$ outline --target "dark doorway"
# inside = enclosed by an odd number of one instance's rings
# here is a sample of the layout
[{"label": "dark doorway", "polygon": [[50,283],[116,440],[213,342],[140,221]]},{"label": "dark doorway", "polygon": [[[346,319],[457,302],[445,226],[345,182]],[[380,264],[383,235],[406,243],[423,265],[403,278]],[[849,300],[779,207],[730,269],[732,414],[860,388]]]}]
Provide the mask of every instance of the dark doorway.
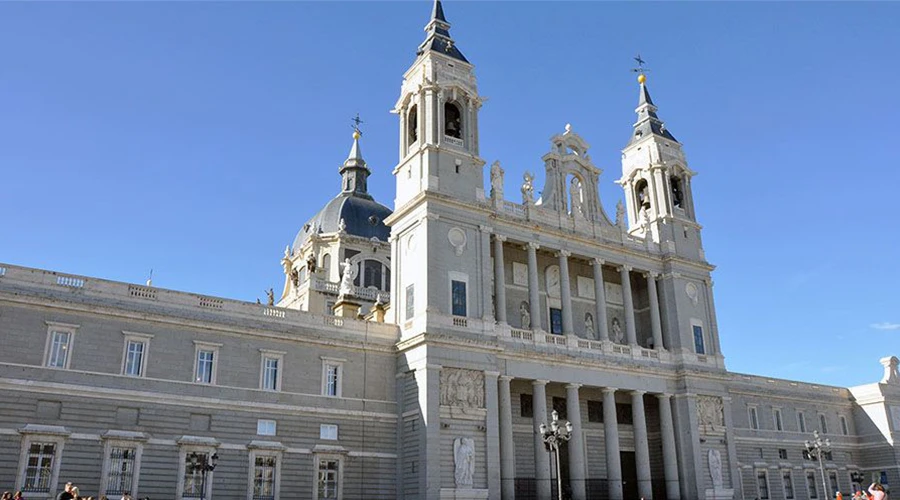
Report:
[{"label": "dark doorway", "polygon": [[621,451],[620,456],[623,485],[623,496],[625,500],[637,500],[639,497],[635,455],[634,451]]}]

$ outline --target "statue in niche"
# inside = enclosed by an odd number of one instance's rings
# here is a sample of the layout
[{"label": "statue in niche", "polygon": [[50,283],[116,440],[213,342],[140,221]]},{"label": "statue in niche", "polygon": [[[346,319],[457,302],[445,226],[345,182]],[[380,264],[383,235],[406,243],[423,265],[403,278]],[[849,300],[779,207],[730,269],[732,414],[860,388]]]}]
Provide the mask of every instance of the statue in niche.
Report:
[{"label": "statue in niche", "polygon": [[306,263],[307,269],[307,271],[311,273],[315,272],[317,268],[315,255],[311,254],[307,257]]},{"label": "statue in niche", "polygon": [[523,174],[523,183],[521,189],[523,200],[523,204],[529,205],[534,203],[534,188],[533,184],[534,180],[534,175],[527,171]]},{"label": "statue in niche", "polygon": [[270,306],[274,306],[274,290],[275,289],[271,288],[266,291],[267,299],[267,305]]},{"label": "statue in niche", "polygon": [[624,340],[624,336],[622,328],[620,322],[618,318],[614,317],[611,323],[610,333],[612,340],[618,343],[622,343]]},{"label": "statue in niche", "polygon": [[619,200],[616,206],[616,219],[615,223],[623,232],[626,229],[625,224],[625,211],[624,206],[621,200]]},{"label": "statue in niche", "polygon": [[521,329],[531,329],[531,319],[529,310],[529,306],[528,302],[524,301],[520,304],[519,310],[520,316]]},{"label": "statue in niche", "polygon": [[501,166],[499,161],[495,161],[491,167],[490,173],[491,191],[490,196],[494,199],[503,199],[503,185],[504,171]]},{"label": "statue in niche", "polygon": [[710,475],[715,489],[722,489],[723,486],[722,463],[721,455],[719,451],[715,449],[710,449],[708,452],[708,462]]},{"label": "statue in niche", "polygon": [[472,488],[474,483],[475,454],[474,443],[474,439],[467,437],[461,437],[454,440],[455,483],[458,488]]},{"label": "statue in niche", "polygon": [[570,185],[571,207],[571,214],[573,215],[584,216],[584,195],[582,181],[577,177],[573,176]]},{"label": "statue in niche", "polygon": [[591,313],[585,313],[585,317],[584,322],[586,335],[590,338],[595,338],[595,331],[593,318]]},{"label": "statue in niche", "polygon": [[341,270],[341,280],[339,288],[339,297],[343,297],[354,293],[353,276],[353,266],[351,263],[349,258],[345,258],[344,262],[340,264]]},{"label": "statue in niche", "polygon": [[298,271],[295,269],[290,272],[290,278],[292,283],[295,288],[298,288],[300,284],[300,279]]}]

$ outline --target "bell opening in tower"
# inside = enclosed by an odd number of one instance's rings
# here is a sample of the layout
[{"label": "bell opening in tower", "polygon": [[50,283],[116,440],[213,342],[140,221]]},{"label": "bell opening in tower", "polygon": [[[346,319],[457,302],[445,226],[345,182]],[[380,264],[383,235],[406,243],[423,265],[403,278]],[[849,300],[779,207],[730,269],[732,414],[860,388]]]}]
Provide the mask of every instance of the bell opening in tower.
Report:
[{"label": "bell opening in tower", "polygon": [[461,114],[459,107],[455,104],[451,102],[447,102],[444,106],[444,134],[447,136],[458,139],[462,139]]},{"label": "bell opening in tower", "polygon": [[676,176],[672,176],[670,180],[672,195],[673,204],[675,208],[684,208],[683,205],[684,198],[683,193],[682,182],[680,178]]},{"label": "bell opening in tower", "polygon": [[635,197],[638,203],[638,209],[650,210],[651,206],[651,201],[650,197],[648,184],[645,179],[640,179],[635,185]]},{"label": "bell opening in tower", "polygon": [[408,137],[408,143],[411,145],[417,141],[418,137],[418,125],[417,106],[413,105],[410,109],[408,113],[407,121]]}]

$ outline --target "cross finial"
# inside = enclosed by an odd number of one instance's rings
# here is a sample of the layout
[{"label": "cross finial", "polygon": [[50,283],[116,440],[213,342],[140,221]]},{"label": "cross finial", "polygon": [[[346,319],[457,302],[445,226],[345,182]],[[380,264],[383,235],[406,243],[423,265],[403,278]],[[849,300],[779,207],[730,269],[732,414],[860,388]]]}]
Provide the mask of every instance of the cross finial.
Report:
[{"label": "cross finial", "polygon": [[360,116],[358,112],[355,117],[350,120],[355,124],[351,125],[356,133],[360,133],[360,129],[359,125],[363,123],[364,123],[364,121],[360,119]]},{"label": "cross finial", "polygon": [[638,67],[632,69],[632,72],[637,72],[643,75],[646,71],[650,70],[644,67],[646,63],[642,58],[640,54],[637,54],[637,56],[633,58],[637,63]]}]

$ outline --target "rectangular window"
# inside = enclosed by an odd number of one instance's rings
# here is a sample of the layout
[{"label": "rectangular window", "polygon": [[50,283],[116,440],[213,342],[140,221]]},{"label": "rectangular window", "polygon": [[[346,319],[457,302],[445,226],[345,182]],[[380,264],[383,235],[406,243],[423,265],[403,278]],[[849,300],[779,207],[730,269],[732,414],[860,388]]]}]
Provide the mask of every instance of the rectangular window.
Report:
[{"label": "rectangular window", "polygon": [[798,426],[799,432],[804,433],[806,432],[805,416],[803,412],[798,412]]},{"label": "rectangular window", "polygon": [[452,307],[452,315],[457,316],[467,316],[467,305],[466,282],[462,281],[454,280],[451,283]]},{"label": "rectangular window", "polygon": [[566,398],[558,397],[552,397],[552,410],[557,412],[558,417],[560,420],[564,420],[568,418],[567,413],[567,405]]},{"label": "rectangular window", "polygon": [[695,352],[698,354],[705,354],[705,346],[702,326],[698,325],[693,325],[693,332],[695,347]]},{"label": "rectangular window", "polygon": [[782,413],[780,409],[774,409],[774,419],[775,429],[778,431],[783,431],[783,424]]},{"label": "rectangular window", "polygon": [[414,284],[411,284],[406,287],[406,320],[412,319],[414,315],[415,311],[414,296],[415,296],[414,289]]},{"label": "rectangular window", "polygon": [[788,459],[787,452],[787,450],[785,449],[779,449],[778,452],[779,459],[786,460]]},{"label": "rectangular window", "polygon": [[785,499],[788,500],[794,500],[794,488],[793,488],[791,471],[786,469],[782,471],[783,486]]},{"label": "rectangular window", "polygon": [[51,339],[49,351],[47,359],[47,366],[55,368],[67,368],[68,366],[71,332],[53,331],[51,334]]},{"label": "rectangular window", "polygon": [[831,489],[830,493],[832,492],[837,493],[840,489],[838,482],[837,472],[831,471],[828,474],[829,482]]},{"label": "rectangular window", "polygon": [[520,416],[524,418],[533,418],[533,396],[530,394],[520,394]]},{"label": "rectangular window", "polygon": [[263,436],[272,436],[276,435],[277,423],[275,420],[265,419],[259,419],[257,426],[257,434]]},{"label": "rectangular window", "polygon": [[123,495],[127,492],[132,492],[134,488],[135,462],[136,452],[135,448],[125,447],[110,447],[109,457],[108,474],[106,482],[106,495]]},{"label": "rectangular window", "polygon": [[820,414],[819,416],[820,426],[820,430],[822,434],[826,434],[828,433],[827,422],[826,416],[824,414]]},{"label": "rectangular window", "polygon": [[215,353],[211,350],[204,350],[202,349],[198,351],[197,358],[197,367],[195,375],[195,381],[199,383],[211,384],[213,379],[214,357]]},{"label": "rectangular window", "polygon": [[323,361],[322,384],[322,394],[326,396],[341,397],[342,393],[341,384],[342,386],[342,372],[343,360],[322,357]]},{"label": "rectangular window", "polygon": [[145,348],[145,342],[133,340],[127,340],[126,345],[125,363],[124,370],[124,375],[139,377],[143,375],[143,363]]},{"label": "rectangular window", "polygon": [[563,334],[562,319],[562,310],[557,308],[550,308],[549,312],[550,312],[549,318],[550,320],[550,333],[555,334]]},{"label": "rectangular window", "polygon": [[602,401],[598,401],[588,400],[587,404],[588,410],[588,422],[595,423],[603,423],[603,410]]},{"label": "rectangular window", "polygon": [[383,290],[382,275],[382,270],[383,266],[379,261],[373,260],[365,260],[363,265],[364,275],[363,286],[368,287],[372,286],[380,290]]},{"label": "rectangular window", "polygon": [[840,420],[842,433],[844,435],[849,435],[849,431],[847,421],[845,416],[840,416]]},{"label": "rectangular window", "polygon": [[761,500],[769,500],[769,494],[767,476],[767,472],[764,470],[757,470],[757,478],[758,498]]},{"label": "rectangular window", "polygon": [[338,426],[334,424],[320,424],[320,439],[325,440],[338,440]]},{"label": "rectangular window", "polygon": [[320,459],[318,466],[318,500],[338,500],[339,476],[339,461],[335,459]]},{"label": "rectangular window", "polygon": [[633,425],[633,418],[632,405],[625,403],[616,403],[617,424]]},{"label": "rectangular window", "polygon": [[279,357],[264,356],[263,363],[263,382],[262,389],[273,391],[279,390],[278,378],[279,370]]},{"label": "rectangular window", "polygon": [[811,499],[818,499],[818,494],[815,473],[812,471],[807,471],[806,476],[807,487],[810,500]]},{"label": "rectangular window", "polygon": [[52,474],[54,466],[56,447],[56,443],[38,442],[32,442],[28,448],[24,484],[21,490],[25,493],[46,493],[50,492]]},{"label": "rectangular window", "polygon": [[[191,466],[191,457],[192,453],[189,453],[186,458],[184,468],[183,489],[182,498],[187,499],[200,498],[203,485],[203,478],[200,470]],[[197,463],[206,463],[209,457],[209,453],[197,452]],[[207,491],[210,489],[209,484],[207,484]],[[207,483],[209,482],[209,476],[207,476]]]},{"label": "rectangular window", "polygon": [[748,411],[749,413],[749,424],[751,429],[758,430],[759,426],[757,408],[755,407],[749,407]]},{"label": "rectangular window", "polygon": [[273,456],[256,455],[254,462],[254,468],[253,475],[254,479],[252,500],[275,500],[275,482],[277,458]]}]

